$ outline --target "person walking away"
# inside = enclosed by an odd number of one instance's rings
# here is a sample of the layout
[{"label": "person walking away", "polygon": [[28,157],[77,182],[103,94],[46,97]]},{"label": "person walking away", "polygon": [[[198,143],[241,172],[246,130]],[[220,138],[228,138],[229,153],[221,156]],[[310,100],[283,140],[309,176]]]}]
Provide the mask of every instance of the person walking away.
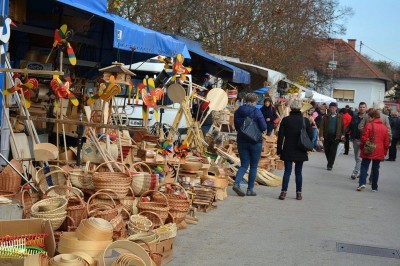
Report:
[{"label": "person walking away", "polygon": [[[372,109],[368,111],[368,116],[370,117],[370,121],[366,125],[361,137],[360,149],[361,149],[360,157],[362,158],[361,167],[361,171],[359,181],[359,185],[356,191],[363,191],[366,186],[366,181],[367,173],[369,166],[372,160],[372,167],[371,171],[372,175],[372,191],[378,191],[378,186],[379,172],[380,162],[384,160],[384,158],[388,151],[390,142],[387,128],[382,122],[380,118],[380,111]],[[372,142],[375,146],[372,152],[367,154],[366,150],[367,141]]]},{"label": "person walking away", "polygon": [[286,196],[291,173],[292,173],[293,162],[295,165],[296,199],[298,200],[302,200],[302,170],[304,161],[308,161],[308,156],[307,152],[299,148],[298,144],[300,136],[300,132],[304,124],[310,140],[313,138],[312,129],[309,120],[303,116],[300,110],[302,106],[301,100],[296,99],[292,101],[290,106],[291,110],[290,114],[281,121],[280,128],[278,132],[277,153],[284,162],[284,172],[281,192],[279,196],[279,200],[284,200]]},{"label": "person walking away", "polygon": [[358,113],[354,114],[349,126],[346,130],[347,132],[345,133],[350,133],[350,137],[352,141],[353,145],[355,164],[353,171],[351,175],[351,179],[355,180],[359,176],[360,172],[361,161],[360,152],[360,142],[361,134],[362,132],[358,129],[359,125],[365,116],[366,116],[367,106],[365,102],[360,102],[359,105],[358,109]]},{"label": "person walking away", "polygon": [[274,121],[279,118],[278,117],[275,107],[272,106],[272,102],[271,98],[267,98],[264,100],[264,104],[260,109],[260,110],[262,114],[263,115],[267,125],[267,135],[270,136],[274,128],[275,124]]},{"label": "person walking away", "polygon": [[399,142],[400,138],[400,119],[398,116],[398,112],[392,110],[391,113],[391,117],[390,122],[392,135],[391,144],[389,150],[389,156],[387,160],[385,161],[394,161],[396,160],[397,150],[397,143]]},{"label": "person walking away", "polygon": [[[386,126],[388,130],[389,140],[391,140],[392,136],[391,128],[389,119],[387,115],[385,114],[384,114],[383,110],[385,107],[384,103],[381,101],[377,101],[373,103],[373,109],[377,110],[378,111],[380,115],[380,119],[385,126]],[[363,132],[365,124],[369,122],[370,118],[367,114],[363,119],[359,125],[359,128],[360,132]],[[372,171],[371,174],[369,177],[369,184],[372,184],[373,175],[372,177]]]},{"label": "person walking away", "polygon": [[[240,131],[240,129],[246,117],[250,117],[258,126],[261,132],[267,131],[267,125],[261,111],[255,107],[258,101],[258,96],[254,93],[248,93],[245,97],[245,104],[239,107],[234,113],[234,125],[237,131],[237,144],[241,165],[238,169],[233,187],[233,190],[240,196],[256,196],[256,192],[254,190],[254,183],[256,178],[258,163],[261,155],[262,147],[262,138],[259,142],[254,142],[248,138],[245,134]],[[248,177],[248,186],[246,195],[241,189],[240,184],[244,175],[249,167],[250,165],[250,169]]]},{"label": "person walking away", "polygon": [[[318,130],[314,117],[314,113],[317,113],[312,109],[310,109],[309,112],[309,121],[312,128],[312,137],[313,151],[317,151],[318,149]],[[318,114],[317,115],[318,117]]]},{"label": "person walking away", "polygon": [[348,127],[352,119],[352,117],[348,112],[349,109],[345,108],[342,108],[340,112],[342,114],[343,120],[344,129],[346,133],[345,134],[345,145],[344,143],[345,150],[344,154],[347,155],[348,155],[349,151],[349,147],[350,137],[349,132],[346,132],[346,130]]},{"label": "person walking away", "polygon": [[329,104],[329,113],[322,118],[319,136],[321,141],[323,141],[324,145],[324,150],[327,160],[327,169],[328,171],[332,170],[336,155],[337,149],[339,143],[343,137],[343,133],[344,129],[342,116],[337,113],[337,105],[334,101]]}]

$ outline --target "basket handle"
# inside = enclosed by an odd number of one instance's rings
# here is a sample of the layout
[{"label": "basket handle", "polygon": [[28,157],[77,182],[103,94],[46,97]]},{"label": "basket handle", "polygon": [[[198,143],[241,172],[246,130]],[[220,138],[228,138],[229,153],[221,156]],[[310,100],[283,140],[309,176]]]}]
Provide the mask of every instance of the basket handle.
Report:
[{"label": "basket handle", "polygon": [[85,165],[85,168],[84,171],[86,175],[89,171],[90,161],[87,161]]},{"label": "basket handle", "polygon": [[[36,174],[35,181],[38,182],[40,181],[39,174],[44,171],[44,167],[35,167],[36,170]],[[57,168],[57,170],[62,170],[61,167],[60,167],[56,165],[49,165],[48,167],[50,168],[48,169],[53,168]],[[55,171],[54,169],[53,171]]]},{"label": "basket handle", "polygon": [[110,195],[105,192],[101,192],[99,193],[98,191],[92,195],[88,200],[87,205],[87,212],[89,213],[91,209],[89,208],[93,205],[90,204],[93,198],[97,196],[96,195],[102,194],[105,195],[110,198],[113,203],[113,207],[116,208],[117,206],[114,200]]},{"label": "basket handle", "polygon": [[[122,165],[124,169],[125,168],[126,169],[130,177],[131,175],[128,168],[127,168],[125,164],[119,162],[113,161],[107,161],[105,162],[104,162],[100,164],[95,168],[93,172],[96,172],[101,166],[105,164],[112,163],[118,166],[118,165]],[[120,168],[118,167],[120,170],[122,172]]]},{"label": "basket handle", "polygon": [[145,172],[142,167],[143,165],[146,169],[147,168],[149,174],[152,174],[152,171],[148,164],[141,162],[135,162],[137,163],[133,163],[130,167],[130,170],[140,170],[140,172]]},{"label": "basket handle", "polygon": [[[144,213],[148,213],[155,216],[159,219],[160,223],[160,225],[163,225],[164,224],[161,218],[157,213],[150,211],[140,211],[142,212],[138,213],[138,215],[141,215],[147,218],[149,218],[145,215],[142,214]],[[150,229],[149,231],[152,231],[154,228],[154,222]]]},{"label": "basket handle", "polygon": [[[73,187],[64,185],[54,185],[56,186],[49,187],[44,194],[46,197],[48,193],[48,192],[52,190],[59,189],[64,189],[72,192],[80,202],[82,204],[84,204],[85,203],[82,198],[76,191]],[[67,197],[67,195],[64,196],[68,199],[72,197]]]},{"label": "basket handle", "polygon": [[109,193],[111,192],[112,193],[118,198],[114,199],[116,198],[113,198],[114,202],[116,200],[118,200],[118,203],[115,204],[117,205],[121,203],[121,200],[117,193],[111,189],[100,189],[98,190],[97,190],[95,194],[99,192],[101,192],[98,194],[105,194],[103,193],[110,195],[108,196],[112,197]]},{"label": "basket handle", "polygon": [[150,194],[154,193],[158,193],[162,195],[164,197],[167,207],[169,206],[168,202],[168,198],[161,192],[156,190],[148,190],[143,193],[142,194],[140,197],[139,202],[142,202],[142,198],[148,196]]},{"label": "basket handle", "polygon": [[137,239],[133,240],[128,240],[136,243],[140,242],[139,243],[141,242],[141,243],[145,244],[145,245],[147,249],[144,250],[148,250],[148,252],[150,256],[150,258],[154,259],[153,258],[154,254],[149,245],[148,242],[144,241],[146,240],[140,239]]},{"label": "basket handle", "polygon": [[21,201],[23,208],[23,212],[26,220],[30,214],[31,207],[27,208],[25,200],[25,198],[26,192],[29,197],[33,205],[33,203],[31,193],[28,191],[30,190],[24,189],[21,194]]},{"label": "basket handle", "polygon": [[72,222],[72,227],[76,227],[76,223],[75,221],[71,216],[67,215],[65,220],[63,224],[65,223],[67,228],[67,232],[69,227],[67,221],[68,220]]}]

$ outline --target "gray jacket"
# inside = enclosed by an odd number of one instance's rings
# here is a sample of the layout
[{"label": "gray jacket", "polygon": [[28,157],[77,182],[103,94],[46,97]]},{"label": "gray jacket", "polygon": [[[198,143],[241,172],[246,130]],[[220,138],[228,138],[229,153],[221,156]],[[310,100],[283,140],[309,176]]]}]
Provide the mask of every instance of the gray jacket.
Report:
[{"label": "gray jacket", "polygon": [[[384,114],[383,114],[381,110],[378,110],[380,114],[380,118],[383,124],[387,127],[389,136],[389,140],[391,140],[392,136],[391,128],[389,118]],[[365,115],[363,119],[359,124],[358,129],[359,127],[360,132],[363,132],[363,130],[365,126],[366,123],[369,122],[370,118],[368,115]]]}]

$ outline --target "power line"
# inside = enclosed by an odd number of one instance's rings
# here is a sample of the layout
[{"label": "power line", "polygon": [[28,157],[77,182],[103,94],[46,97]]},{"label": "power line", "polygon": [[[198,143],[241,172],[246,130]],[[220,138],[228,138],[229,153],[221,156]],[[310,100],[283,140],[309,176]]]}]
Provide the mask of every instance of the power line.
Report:
[{"label": "power line", "polygon": [[360,49],[361,51],[361,46],[363,46],[371,50],[381,56],[397,64],[400,64],[400,62],[399,62],[388,57],[379,52],[378,52],[375,50],[366,45],[362,42],[360,42]]}]

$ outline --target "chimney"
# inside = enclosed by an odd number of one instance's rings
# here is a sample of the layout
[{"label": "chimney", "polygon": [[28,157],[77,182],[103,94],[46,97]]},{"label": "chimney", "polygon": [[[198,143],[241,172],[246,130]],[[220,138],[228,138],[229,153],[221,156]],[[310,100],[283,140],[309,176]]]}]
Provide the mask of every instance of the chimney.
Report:
[{"label": "chimney", "polygon": [[348,43],[354,50],[355,48],[356,39],[348,39]]}]

